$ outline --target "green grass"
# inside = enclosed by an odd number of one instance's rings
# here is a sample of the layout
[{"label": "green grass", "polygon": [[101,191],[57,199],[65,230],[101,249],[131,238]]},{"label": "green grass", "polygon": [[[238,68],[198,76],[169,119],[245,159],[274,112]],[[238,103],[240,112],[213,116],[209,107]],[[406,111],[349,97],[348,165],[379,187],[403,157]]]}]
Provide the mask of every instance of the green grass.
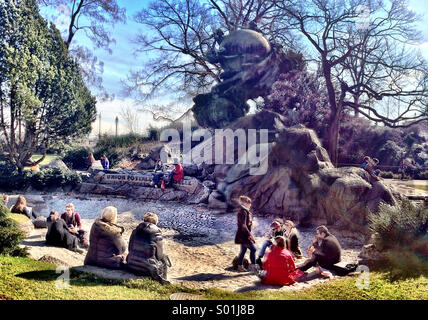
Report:
[{"label": "green grass", "polygon": [[428,186],[420,185],[411,185],[411,187],[422,190],[428,191]]},{"label": "green grass", "polygon": [[[44,160],[40,163],[39,162],[39,166],[46,165],[53,161],[54,160],[60,158],[58,155],[51,154],[47,154]],[[32,157],[34,160],[35,161],[39,160],[42,156],[41,154],[34,154]]]},{"label": "green grass", "polygon": [[187,292],[202,295],[209,299],[223,300],[285,300],[289,299],[306,300],[345,300],[374,299],[378,300],[393,299],[402,299],[428,300],[428,278],[423,276],[417,278],[393,281],[385,274],[373,272],[370,275],[370,288],[365,290],[356,289],[356,277],[347,277],[337,280],[323,283],[304,290],[294,291],[265,290],[261,291],[250,291],[243,293],[236,293],[218,289],[200,290],[187,289],[176,285],[169,285],[163,286],[155,281],[145,280],[118,281],[98,279],[94,276],[71,270],[70,285],[69,289],[60,289],[56,287],[56,280],[60,275],[55,272],[56,266],[49,263],[37,261],[27,258],[16,258],[4,256],[0,256],[0,299],[38,300],[45,299],[49,300],[64,299],[70,300],[75,299],[91,300],[95,299],[146,300],[167,300],[172,293],[179,292]]},{"label": "green grass", "polygon": [[10,217],[11,218],[19,224],[25,223],[31,220],[25,215],[23,214],[10,213],[9,215]]}]

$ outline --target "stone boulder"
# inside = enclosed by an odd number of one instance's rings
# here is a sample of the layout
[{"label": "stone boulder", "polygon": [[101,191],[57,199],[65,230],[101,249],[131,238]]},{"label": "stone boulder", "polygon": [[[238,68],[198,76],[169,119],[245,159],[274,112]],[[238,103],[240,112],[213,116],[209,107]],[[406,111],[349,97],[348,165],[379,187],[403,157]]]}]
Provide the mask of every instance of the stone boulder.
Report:
[{"label": "stone boulder", "polygon": [[14,213],[10,214],[11,219],[13,219],[17,224],[19,229],[23,232],[26,237],[30,236],[33,232],[35,228],[34,225],[30,219],[26,216],[22,214],[12,214]]},{"label": "stone boulder", "polygon": [[369,244],[364,245],[361,251],[358,256],[360,265],[365,265],[369,266],[376,265],[377,263],[385,261],[386,258],[384,253],[378,250],[374,244],[371,243]]},{"label": "stone boulder", "polygon": [[65,170],[69,170],[69,169],[65,163],[60,159],[54,159],[48,164],[41,166],[42,169],[49,168],[59,168]]},{"label": "stone boulder", "polygon": [[38,229],[48,228],[47,227],[47,218],[43,216],[40,216],[33,220],[34,227]]}]

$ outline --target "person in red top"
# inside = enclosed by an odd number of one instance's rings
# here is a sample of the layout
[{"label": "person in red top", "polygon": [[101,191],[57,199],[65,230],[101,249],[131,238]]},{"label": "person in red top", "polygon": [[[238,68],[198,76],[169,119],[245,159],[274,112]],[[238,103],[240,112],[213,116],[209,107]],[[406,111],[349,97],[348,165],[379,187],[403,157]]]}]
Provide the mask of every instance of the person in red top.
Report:
[{"label": "person in red top", "polygon": [[263,264],[264,273],[259,274],[259,276],[262,280],[262,283],[266,285],[290,285],[296,282],[295,280],[299,275],[299,270],[295,271],[295,266],[292,253],[286,249],[286,241],[283,236],[279,236],[275,238],[276,245],[272,246],[266,260]]},{"label": "person in red top", "polygon": [[184,177],[184,171],[183,166],[179,163],[178,159],[174,159],[174,161],[175,169],[170,173],[169,186],[171,186],[173,182],[179,183]]}]

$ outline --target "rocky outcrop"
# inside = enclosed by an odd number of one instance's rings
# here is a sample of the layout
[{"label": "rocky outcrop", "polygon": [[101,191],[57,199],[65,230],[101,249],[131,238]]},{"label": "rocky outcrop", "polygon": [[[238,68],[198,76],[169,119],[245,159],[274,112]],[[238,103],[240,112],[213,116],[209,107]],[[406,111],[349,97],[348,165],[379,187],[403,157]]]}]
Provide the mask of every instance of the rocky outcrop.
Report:
[{"label": "rocky outcrop", "polygon": [[[374,180],[364,169],[353,167],[335,168],[331,162],[327,152],[322,146],[314,131],[301,126],[286,128],[283,124],[283,117],[271,112],[260,112],[259,114],[248,116],[240,119],[229,127],[248,129],[258,125],[259,129],[269,129],[268,151],[265,157],[260,160],[260,166],[267,166],[266,173],[261,175],[251,175],[251,169],[255,169],[258,165],[238,164],[237,159],[244,157],[251,158],[251,153],[239,152],[235,147],[235,165],[219,164],[215,166],[214,173],[217,183],[217,190],[212,193],[208,200],[209,208],[222,208],[235,205],[235,200],[242,194],[250,196],[253,200],[253,211],[262,214],[269,214],[289,218],[302,225],[309,225],[317,223],[342,226],[348,229],[361,230],[367,223],[367,215],[369,210],[374,211],[378,208],[379,202],[383,202],[394,205],[396,201],[389,187],[385,186],[381,181]],[[204,142],[214,144],[214,139]],[[247,145],[247,151],[252,146]]]}]

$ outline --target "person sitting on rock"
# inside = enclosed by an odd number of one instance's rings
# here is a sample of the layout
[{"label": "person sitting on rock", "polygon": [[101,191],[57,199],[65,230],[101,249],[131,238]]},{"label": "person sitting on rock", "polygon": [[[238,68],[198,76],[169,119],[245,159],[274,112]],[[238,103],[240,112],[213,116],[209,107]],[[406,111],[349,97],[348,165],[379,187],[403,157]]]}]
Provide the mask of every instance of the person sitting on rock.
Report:
[{"label": "person sitting on rock", "polygon": [[238,263],[238,272],[244,272],[248,271],[243,267],[243,262],[247,249],[251,250],[250,251],[250,262],[249,269],[254,271],[256,262],[255,256],[256,252],[255,242],[255,238],[251,231],[253,223],[252,214],[250,211],[252,201],[249,197],[242,195],[239,198],[239,202],[240,206],[238,210],[237,217],[237,231],[235,237],[235,244],[239,244],[241,248],[237,263]]},{"label": "person sitting on rock", "polygon": [[3,195],[2,199],[3,198],[2,202],[3,201],[2,203],[6,208],[9,200],[9,199],[8,195],[4,194]]},{"label": "person sitting on rock", "polygon": [[46,244],[59,247],[62,247],[75,252],[83,253],[84,251],[78,248],[78,239],[69,229],[67,225],[64,220],[60,219],[58,212],[54,210],[52,210],[47,220],[48,222],[48,230],[46,234]]},{"label": "person sitting on rock", "polygon": [[171,266],[170,260],[163,250],[163,238],[160,230],[157,226],[158,222],[158,216],[154,213],[149,212],[144,215],[143,222],[132,232],[129,243],[129,253],[127,257],[127,262],[126,267],[131,272],[138,275],[148,275],[153,279],[159,281],[163,284],[169,283],[167,279],[167,268]]},{"label": "person sitting on rock", "polygon": [[184,171],[183,167],[181,163],[179,163],[178,159],[174,159],[174,163],[175,169],[169,173],[169,181],[168,186],[172,186],[172,184],[173,182],[178,183],[184,178]]},{"label": "person sitting on rock", "polygon": [[75,208],[73,204],[72,203],[68,203],[65,208],[65,212],[61,215],[61,219],[65,221],[69,228],[69,230],[77,236],[81,245],[86,248],[88,247],[87,232],[88,231],[83,230],[82,227],[80,215],[76,212],[75,213]]},{"label": "person sitting on rock", "polygon": [[316,236],[312,240],[313,244],[308,251],[309,258],[297,268],[304,272],[312,267],[316,267],[316,271],[323,276],[330,278],[332,277],[330,270],[341,276],[347,274],[352,270],[344,269],[334,265],[341,261],[341,247],[336,237],[330,233],[326,226],[323,225],[316,228]]},{"label": "person sitting on rock", "polygon": [[84,263],[86,265],[91,265],[113,269],[119,269],[124,267],[126,250],[127,246],[122,236],[125,229],[117,224],[117,208],[112,206],[108,206],[103,209],[100,219],[96,219],[92,226],[90,233],[90,245]]},{"label": "person sitting on rock", "polygon": [[109,168],[109,161],[105,154],[104,153],[101,157],[101,163],[104,170],[108,170]]},{"label": "person sitting on rock", "polygon": [[290,285],[296,282],[295,280],[299,275],[300,271],[296,270],[294,261],[292,253],[286,249],[286,240],[283,236],[279,236],[274,239],[276,244],[272,246],[266,260],[263,264],[263,271],[258,272],[258,275],[261,279],[263,284],[268,285]]},{"label": "person sitting on rock", "polygon": [[23,214],[27,216],[30,220],[33,215],[34,219],[37,219],[37,216],[32,207],[27,207],[27,203],[25,197],[23,196],[18,196],[18,197],[15,204],[10,208],[11,213]]},{"label": "person sitting on rock", "polygon": [[256,262],[261,268],[262,266],[262,260],[265,254],[265,252],[267,248],[272,246],[273,244],[274,239],[279,236],[284,236],[285,230],[281,223],[277,220],[274,220],[270,226],[271,230],[270,232],[266,233],[266,237],[268,237],[268,239],[264,242],[260,251],[257,259]]},{"label": "person sitting on rock", "polygon": [[153,179],[153,183],[156,188],[160,187],[161,186],[161,182],[163,178],[164,175],[163,170],[164,172],[165,168],[161,160],[158,160],[156,164],[155,165]]},{"label": "person sitting on rock", "polygon": [[301,249],[299,243],[299,233],[297,229],[294,224],[294,222],[290,220],[286,220],[284,224],[285,232],[284,237],[285,235],[286,241],[286,248],[291,251],[295,257],[295,258],[299,259],[303,256],[302,255]]},{"label": "person sitting on rock", "polygon": [[370,157],[366,156],[365,155],[363,165],[362,163],[361,168],[365,169],[375,180],[379,180],[379,177],[373,172],[375,171],[375,167],[379,164],[379,160],[376,158],[371,159]]}]

